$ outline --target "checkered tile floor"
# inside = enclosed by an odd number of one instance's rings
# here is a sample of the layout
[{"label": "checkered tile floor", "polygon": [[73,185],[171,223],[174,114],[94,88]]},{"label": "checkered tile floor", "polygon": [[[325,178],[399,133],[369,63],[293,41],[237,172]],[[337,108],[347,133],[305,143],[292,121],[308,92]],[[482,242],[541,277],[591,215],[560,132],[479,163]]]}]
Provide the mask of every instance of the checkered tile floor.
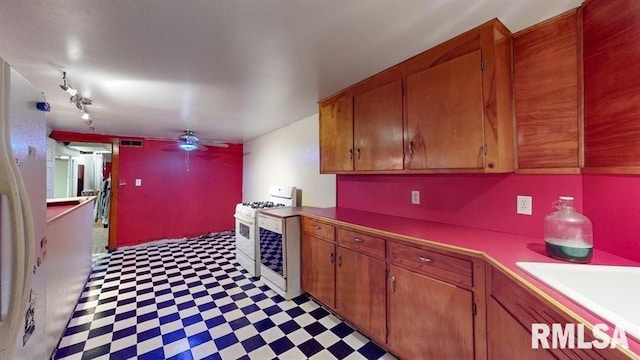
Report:
[{"label": "checkered tile floor", "polygon": [[119,251],[101,259],[95,265],[53,359],[317,359],[396,359],[304,295],[287,302],[256,278],[248,277],[246,271],[240,268],[234,258],[234,232],[225,232],[210,237]]}]

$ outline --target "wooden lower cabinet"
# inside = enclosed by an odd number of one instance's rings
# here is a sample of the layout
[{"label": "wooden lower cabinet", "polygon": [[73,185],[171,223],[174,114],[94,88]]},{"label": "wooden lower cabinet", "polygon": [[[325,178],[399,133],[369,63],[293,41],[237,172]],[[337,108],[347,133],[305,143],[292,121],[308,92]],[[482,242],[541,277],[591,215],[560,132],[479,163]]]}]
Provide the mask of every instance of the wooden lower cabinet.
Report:
[{"label": "wooden lower cabinet", "polygon": [[[563,348],[531,350],[531,343],[530,330],[533,323],[556,324],[563,326],[570,324],[575,326],[579,321],[543,299],[539,293],[535,292],[495,267],[491,267],[487,273],[488,296],[487,333],[489,359],[513,358],[524,359],[600,359],[613,360],[634,358],[625,354],[623,350],[607,348],[603,349],[580,349],[576,346]],[[583,341],[590,342],[595,339],[590,331],[585,331]],[[580,341],[576,332],[572,341],[575,345]],[[493,354],[512,354],[512,357],[490,356]],[[550,345],[552,341],[551,335],[548,339]],[[513,349],[518,346],[519,350]],[[526,343],[528,339],[528,350]]]},{"label": "wooden lower cabinet", "polygon": [[505,309],[493,298],[489,298],[487,305],[487,325],[488,329],[487,333],[488,355],[488,359],[508,359],[531,360],[556,359],[550,352],[544,349],[532,349],[530,332],[523,326]]},{"label": "wooden lower cabinet", "polygon": [[388,338],[388,346],[395,354],[404,359],[474,359],[474,322],[472,310],[473,300],[473,293],[469,290],[465,289],[395,266],[391,264],[387,289],[389,309],[388,318],[389,333]]},{"label": "wooden lower cabinet", "polygon": [[302,236],[301,253],[302,260],[301,263],[301,284],[303,289],[318,300],[333,309],[335,305],[335,269],[334,265],[335,257],[335,243],[328,241],[306,234]]},{"label": "wooden lower cabinet", "polygon": [[386,336],[386,310],[385,275],[386,265],[385,261],[374,258],[343,247],[337,246],[336,271],[336,311],[357,326],[375,338],[379,342],[384,343]]}]

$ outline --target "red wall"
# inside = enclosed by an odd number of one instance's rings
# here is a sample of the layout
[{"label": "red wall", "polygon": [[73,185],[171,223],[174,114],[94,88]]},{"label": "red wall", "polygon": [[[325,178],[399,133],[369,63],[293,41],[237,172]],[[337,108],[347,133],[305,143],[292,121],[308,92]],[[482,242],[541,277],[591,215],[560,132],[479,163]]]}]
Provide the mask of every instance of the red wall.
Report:
[{"label": "red wall", "polygon": [[640,176],[588,175],[583,175],[583,181],[585,202],[584,207],[585,214],[594,222],[594,246],[602,250],[622,256],[640,262]]},{"label": "red wall", "polygon": [[[337,206],[404,217],[542,238],[544,216],[553,210],[551,204],[561,195],[575,196],[577,210],[584,212],[594,223],[594,247],[640,262],[640,242],[637,238],[640,233],[640,177],[579,175],[457,174],[450,175],[337,175]],[[533,195],[533,216],[516,215],[516,195]],[[411,190],[419,190],[421,194],[421,205],[411,205]]]},{"label": "red wall", "polygon": [[[151,140],[145,139],[143,147],[120,147],[118,227],[117,239],[119,247],[133,245],[159,239],[189,237],[217,231],[231,230],[235,227],[233,215],[236,203],[241,202],[242,182],[242,145],[232,145],[228,148],[209,147],[207,151],[197,151],[189,153],[189,164],[186,163],[187,153],[177,150],[176,142]],[[142,179],[142,186],[135,187],[135,179]]]},{"label": "red wall", "polygon": [[[551,203],[561,195],[575,196],[578,209],[582,209],[581,180],[580,175],[525,175],[503,174],[456,174],[454,175],[393,175],[371,176],[338,176],[337,182],[338,198],[338,206],[410,218],[530,236],[543,237],[543,217],[552,210]],[[516,214],[516,195],[533,195],[533,216],[528,216]],[[421,194],[421,205],[411,205],[411,190],[419,190]]]}]

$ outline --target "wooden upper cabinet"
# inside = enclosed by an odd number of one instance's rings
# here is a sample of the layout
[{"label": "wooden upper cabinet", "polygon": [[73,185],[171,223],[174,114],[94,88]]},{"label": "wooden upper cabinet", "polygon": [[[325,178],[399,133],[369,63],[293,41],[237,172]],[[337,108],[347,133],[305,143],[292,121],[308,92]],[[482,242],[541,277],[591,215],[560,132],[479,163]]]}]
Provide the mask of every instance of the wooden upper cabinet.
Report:
[{"label": "wooden upper cabinet", "polygon": [[407,77],[407,121],[408,145],[407,168],[412,169],[479,168],[484,168],[484,141],[481,63],[481,54],[480,49],[458,57]]},{"label": "wooden upper cabinet", "polygon": [[[514,141],[511,57],[512,47],[510,31],[496,19],[494,19],[354,85],[320,102],[321,172],[343,173],[352,171],[361,173],[462,172],[512,172],[514,168]],[[333,107],[338,106],[341,97],[351,98],[353,102],[353,169],[346,159],[344,164],[335,159],[350,155],[348,145],[351,134],[346,130],[336,130],[337,111]],[[342,137],[333,140],[328,137]]]},{"label": "wooden upper cabinet", "polygon": [[353,171],[353,98],[349,96],[344,96],[320,106],[320,139],[320,173],[329,173],[349,171]]},{"label": "wooden upper cabinet", "polygon": [[640,173],[640,40],[640,0],[592,0],[586,2],[583,8],[583,32],[585,127],[585,169],[593,171]]},{"label": "wooden upper cabinet", "polygon": [[537,169],[546,172],[577,172],[580,167],[580,131],[582,119],[581,103],[581,62],[579,21],[579,12],[575,9],[515,34],[513,39],[514,91],[517,135],[518,169],[523,170]]},{"label": "wooden upper cabinet", "polygon": [[359,171],[392,170],[401,170],[403,166],[403,131],[402,108],[402,81],[398,80],[393,82],[377,87],[354,97],[354,113],[353,117],[354,129],[354,148],[355,170]]}]

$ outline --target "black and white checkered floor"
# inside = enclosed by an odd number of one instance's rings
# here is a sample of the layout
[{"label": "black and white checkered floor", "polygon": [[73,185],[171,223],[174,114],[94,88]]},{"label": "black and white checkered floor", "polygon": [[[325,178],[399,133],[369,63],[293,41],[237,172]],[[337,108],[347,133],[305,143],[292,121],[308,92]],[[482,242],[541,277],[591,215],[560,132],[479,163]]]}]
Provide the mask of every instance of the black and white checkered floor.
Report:
[{"label": "black and white checkered floor", "polygon": [[309,359],[396,359],[363,336],[304,295],[287,302],[256,278],[252,278],[235,262],[234,232],[224,232],[210,237],[116,251],[95,265],[53,359]]}]

